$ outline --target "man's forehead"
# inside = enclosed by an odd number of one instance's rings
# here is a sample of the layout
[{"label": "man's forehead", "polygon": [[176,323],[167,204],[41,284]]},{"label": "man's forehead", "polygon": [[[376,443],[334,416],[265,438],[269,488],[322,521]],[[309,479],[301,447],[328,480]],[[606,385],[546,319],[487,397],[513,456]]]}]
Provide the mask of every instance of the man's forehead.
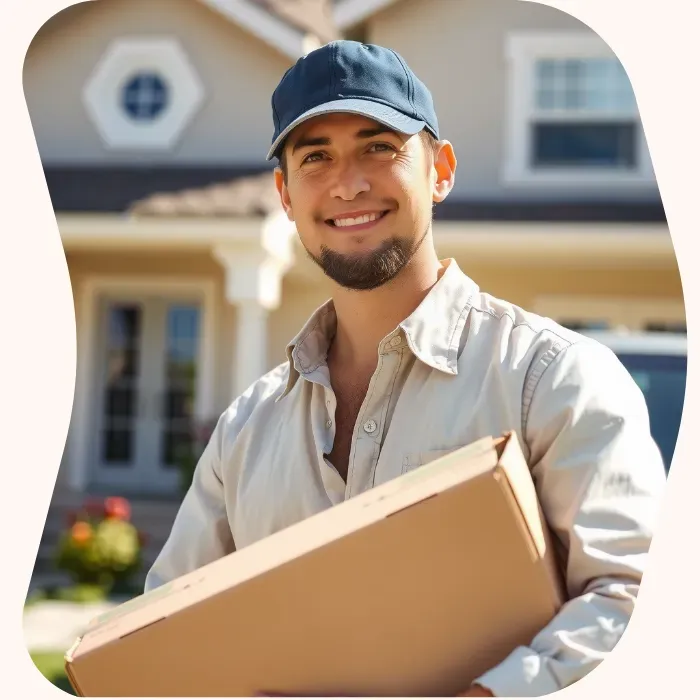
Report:
[{"label": "man's forehead", "polygon": [[293,144],[301,138],[331,137],[340,133],[361,137],[361,132],[373,130],[399,133],[385,125],[367,116],[350,113],[333,113],[315,116],[299,125],[288,134],[288,142]]}]

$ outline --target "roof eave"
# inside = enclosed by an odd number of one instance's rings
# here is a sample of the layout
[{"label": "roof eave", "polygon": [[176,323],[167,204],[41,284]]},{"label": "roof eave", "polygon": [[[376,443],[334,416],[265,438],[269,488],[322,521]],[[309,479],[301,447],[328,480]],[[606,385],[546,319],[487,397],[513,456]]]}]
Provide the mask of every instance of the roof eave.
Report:
[{"label": "roof eave", "polygon": [[280,19],[275,17],[257,5],[246,0],[199,0],[204,4],[244,29],[287,57],[295,61],[308,53],[310,45],[312,47],[321,42],[316,37],[294,28]]},{"label": "roof eave", "polygon": [[339,0],[335,5],[333,9],[333,16],[334,22],[340,31],[346,30],[364,21],[381,10],[398,1],[399,0]]}]

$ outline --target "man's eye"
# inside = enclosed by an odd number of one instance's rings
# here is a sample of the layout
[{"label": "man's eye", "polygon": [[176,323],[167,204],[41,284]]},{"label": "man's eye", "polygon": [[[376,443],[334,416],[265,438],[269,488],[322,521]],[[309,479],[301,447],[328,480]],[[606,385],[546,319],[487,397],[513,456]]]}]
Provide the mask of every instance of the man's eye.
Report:
[{"label": "man's eye", "polygon": [[394,147],[387,143],[375,143],[370,145],[369,149],[370,151],[375,150],[373,151],[377,152],[395,151]]},{"label": "man's eye", "polygon": [[308,163],[309,162],[313,162],[322,159],[325,155],[321,152],[313,152],[304,157],[302,164]]}]

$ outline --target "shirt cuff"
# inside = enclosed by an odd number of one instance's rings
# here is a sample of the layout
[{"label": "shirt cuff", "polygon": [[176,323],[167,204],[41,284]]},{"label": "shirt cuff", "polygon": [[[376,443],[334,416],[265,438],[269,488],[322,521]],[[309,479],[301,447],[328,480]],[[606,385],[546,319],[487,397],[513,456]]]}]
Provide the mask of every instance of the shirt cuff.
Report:
[{"label": "shirt cuff", "polygon": [[544,664],[543,658],[529,647],[519,647],[514,651],[502,662],[473,681],[489,690],[497,697],[540,697],[557,691],[561,689]]}]

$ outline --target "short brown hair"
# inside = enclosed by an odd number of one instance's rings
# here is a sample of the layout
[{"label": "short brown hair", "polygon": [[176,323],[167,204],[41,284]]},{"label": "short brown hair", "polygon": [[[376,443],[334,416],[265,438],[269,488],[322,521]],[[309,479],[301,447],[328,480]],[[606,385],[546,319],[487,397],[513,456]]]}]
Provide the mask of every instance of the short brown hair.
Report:
[{"label": "short brown hair", "polygon": [[[438,141],[431,132],[424,128],[420,133],[421,140],[426,150],[434,156],[436,154]],[[278,161],[278,166],[282,172],[285,185],[287,182],[287,167],[284,147],[283,146]]]}]

